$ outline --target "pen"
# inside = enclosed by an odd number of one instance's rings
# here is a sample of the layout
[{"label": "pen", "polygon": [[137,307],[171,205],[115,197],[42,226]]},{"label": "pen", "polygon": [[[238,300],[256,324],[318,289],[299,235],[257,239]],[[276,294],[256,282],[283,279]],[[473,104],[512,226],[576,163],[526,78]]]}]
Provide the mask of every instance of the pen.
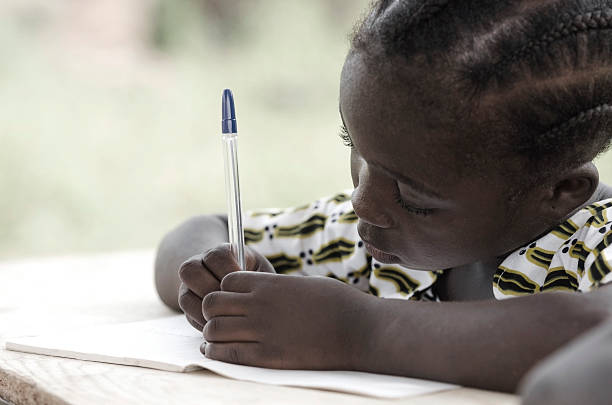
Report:
[{"label": "pen", "polygon": [[237,149],[237,127],[233,95],[230,89],[224,89],[222,99],[222,133],[226,188],[226,192],[228,208],[228,226],[229,240],[232,250],[241,270],[246,270],[245,266],[244,249],[244,233],[242,219],[242,213],[238,170]]}]

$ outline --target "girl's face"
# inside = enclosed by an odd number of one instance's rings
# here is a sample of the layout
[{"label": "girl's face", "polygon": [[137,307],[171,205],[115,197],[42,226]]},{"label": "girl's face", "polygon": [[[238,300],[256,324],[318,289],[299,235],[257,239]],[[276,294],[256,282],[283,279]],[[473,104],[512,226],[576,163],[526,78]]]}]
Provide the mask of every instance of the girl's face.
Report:
[{"label": "girl's face", "polygon": [[340,109],[344,124],[353,146],[351,154],[351,171],[355,190],[352,197],[353,206],[359,219],[358,230],[368,250],[376,260],[387,263],[398,263],[414,269],[434,270],[454,267],[500,256],[529,242],[549,226],[541,222],[537,213],[537,201],[528,196],[509,210],[509,186],[501,175],[473,176],[462,176],[462,156],[469,152],[457,150],[457,137],[461,135],[461,127],[455,131],[441,130],[434,113],[443,110],[448,103],[457,102],[450,93],[444,100],[432,100],[419,81],[394,81],[388,76],[383,80],[378,79],[383,73],[372,74],[358,53],[348,57],[342,72],[340,95]]}]

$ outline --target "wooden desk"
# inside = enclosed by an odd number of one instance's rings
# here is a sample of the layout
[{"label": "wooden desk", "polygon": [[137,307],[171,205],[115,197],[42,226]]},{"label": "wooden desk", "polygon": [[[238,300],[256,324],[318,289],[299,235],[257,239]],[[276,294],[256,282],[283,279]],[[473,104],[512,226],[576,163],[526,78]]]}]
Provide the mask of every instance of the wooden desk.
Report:
[{"label": "wooden desk", "polygon": [[[207,371],[180,374],[147,369],[12,352],[0,349],[0,398],[18,405],[41,404],[208,404],[252,403],[269,404],[309,404],[318,403],[341,404],[425,404],[429,405],[476,404],[516,405],[520,402],[517,396],[471,389],[461,389],[409,399],[395,400],[380,400],[341,393],[249,383],[224,378]],[[16,261],[0,263],[0,347],[8,336],[39,334],[51,329],[84,326],[102,323],[125,322],[158,318],[172,314],[158,299],[154,289],[152,274],[153,251]],[[112,280],[121,280],[118,285]]]}]

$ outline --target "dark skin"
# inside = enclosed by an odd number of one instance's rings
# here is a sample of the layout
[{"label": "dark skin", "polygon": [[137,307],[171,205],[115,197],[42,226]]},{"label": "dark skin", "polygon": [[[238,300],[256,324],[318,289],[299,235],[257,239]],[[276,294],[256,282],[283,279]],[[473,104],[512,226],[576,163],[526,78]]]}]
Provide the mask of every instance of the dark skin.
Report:
[{"label": "dark skin", "polygon": [[[503,301],[484,300],[492,297],[491,277],[504,256],[541,235],[592,199],[610,196],[606,187],[598,187],[597,169],[590,163],[561,174],[546,185],[535,187],[513,206],[513,215],[508,215],[508,178],[493,172],[490,176],[458,176],[462,162],[457,159],[455,133],[430,129],[418,95],[370,72],[358,53],[348,56],[341,78],[340,109],[352,143],[351,169],[355,190],[351,201],[359,218],[358,229],[370,253],[378,259],[421,270],[450,269],[438,286],[443,303],[417,302],[376,298],[333,279],[276,275],[269,262],[255,251],[247,251],[247,272],[239,272],[227,245],[222,245],[190,259],[181,267],[180,306],[209,343],[202,347],[206,357],[237,363],[264,367],[310,369],[347,369],[418,377],[495,390],[514,392],[520,378],[539,360],[609,316],[612,289],[604,287],[589,294],[549,293]],[[158,290],[166,302],[173,302],[172,292]]]},{"label": "dark skin", "polygon": [[533,405],[544,404],[567,405],[579,404],[584,405],[608,405],[612,396],[612,388],[609,383],[612,370],[612,319],[586,333],[548,358],[532,370],[521,384],[521,392],[523,399],[523,405]]}]

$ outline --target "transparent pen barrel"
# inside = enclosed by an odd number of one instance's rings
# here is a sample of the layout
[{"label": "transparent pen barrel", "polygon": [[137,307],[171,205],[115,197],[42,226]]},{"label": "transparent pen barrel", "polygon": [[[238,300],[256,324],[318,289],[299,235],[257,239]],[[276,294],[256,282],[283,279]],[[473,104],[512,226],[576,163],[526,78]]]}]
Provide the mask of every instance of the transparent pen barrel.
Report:
[{"label": "transparent pen barrel", "polygon": [[241,270],[245,270],[244,245],[244,237],[242,212],[238,171],[237,148],[237,134],[223,134],[223,143],[225,167],[225,177],[228,212],[228,224],[229,240],[233,252],[239,265]]}]

